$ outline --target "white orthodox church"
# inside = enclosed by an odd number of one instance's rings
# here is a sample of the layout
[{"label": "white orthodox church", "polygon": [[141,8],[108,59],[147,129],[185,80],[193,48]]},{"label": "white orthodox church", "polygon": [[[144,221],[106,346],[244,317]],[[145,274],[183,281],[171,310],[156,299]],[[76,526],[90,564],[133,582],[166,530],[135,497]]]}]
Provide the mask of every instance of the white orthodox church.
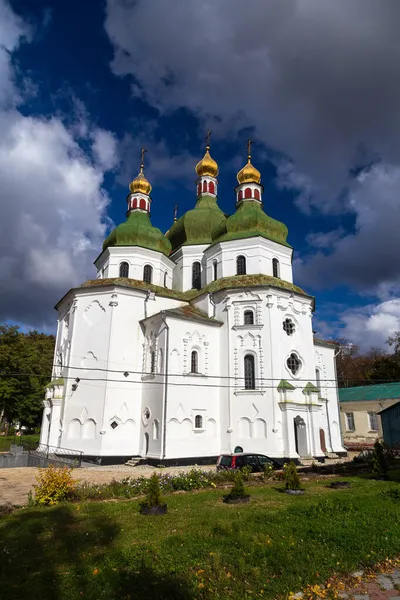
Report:
[{"label": "white orthodox church", "polygon": [[208,145],[203,159],[196,165],[196,205],[176,220],[165,235],[150,223],[151,186],[144,174],[143,157],[139,175],[130,184],[127,219],[110,233],[96,262],[97,278],[69,291],[56,306],[59,314],[53,377],[46,389],[40,444],[78,451],[103,463],[123,462],[132,457],[142,457],[156,464],[213,462],[221,452],[232,452],[239,446],[246,452],[262,453],[279,460],[309,458],[323,459],[327,455],[344,453],[340,431],[334,345],[313,338],[314,298],[292,283],[292,248],[287,242],[288,227],[265,214],[260,172],[252,165],[249,146],[248,163],[238,172],[234,213],[227,217],[218,206],[218,164],[211,158]]}]

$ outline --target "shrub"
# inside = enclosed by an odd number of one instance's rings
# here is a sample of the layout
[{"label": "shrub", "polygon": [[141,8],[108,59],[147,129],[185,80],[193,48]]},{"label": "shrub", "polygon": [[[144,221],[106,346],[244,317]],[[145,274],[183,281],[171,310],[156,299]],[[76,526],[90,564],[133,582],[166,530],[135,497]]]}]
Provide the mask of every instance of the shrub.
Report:
[{"label": "shrub", "polygon": [[252,473],[252,469],[251,465],[246,465],[240,469],[240,470],[242,474],[244,482],[245,481],[249,481],[251,473]]},{"label": "shrub", "polygon": [[72,477],[72,469],[65,467],[56,467],[51,465],[45,468],[40,468],[36,479],[38,484],[34,486],[34,495],[32,500],[35,505],[54,505],[60,502],[68,500],[72,498],[75,486]]},{"label": "shrub", "polygon": [[299,477],[296,466],[295,466],[294,462],[290,462],[284,465],[284,473],[285,485],[286,489],[295,490],[299,490],[301,486]]},{"label": "shrub", "polygon": [[159,476],[154,472],[148,481],[145,500],[140,504],[142,508],[143,507],[152,508],[164,504],[163,500],[161,496],[160,483]]},{"label": "shrub", "polygon": [[234,482],[232,487],[229,493],[229,497],[232,498],[242,498],[248,495],[244,486],[243,474],[239,469],[235,475]]},{"label": "shrub", "polygon": [[388,467],[385,449],[382,443],[377,439],[374,445],[374,450],[372,462],[372,474],[374,477],[386,479],[387,475]]},{"label": "shrub", "polygon": [[263,475],[264,479],[268,480],[273,478],[275,476],[275,472],[273,466],[269,463],[265,463],[263,469]]}]

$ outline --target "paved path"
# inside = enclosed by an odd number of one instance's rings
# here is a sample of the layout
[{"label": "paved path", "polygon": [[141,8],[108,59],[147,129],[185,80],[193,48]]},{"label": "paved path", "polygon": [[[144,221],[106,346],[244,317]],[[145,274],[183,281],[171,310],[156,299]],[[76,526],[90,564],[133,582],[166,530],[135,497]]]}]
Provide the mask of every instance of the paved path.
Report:
[{"label": "paved path", "polygon": [[363,581],[363,576],[358,577],[359,583],[353,588],[339,593],[339,598],[350,600],[394,600],[400,598],[400,569],[392,569],[389,572],[373,576],[367,581]]},{"label": "paved path", "polygon": [[[24,467],[20,468],[0,469],[0,505],[9,504],[22,506],[27,503],[28,495],[36,481],[36,477],[38,469],[31,467]],[[122,479],[126,477],[150,477],[154,471],[165,473],[173,473],[179,471],[187,471],[191,469],[191,466],[179,467],[171,467],[160,469],[153,468],[148,466],[128,467],[122,465],[120,466],[103,466],[88,468],[73,469],[73,475],[75,480],[85,480],[91,483],[106,483],[110,482],[114,479]],[[204,469],[215,469],[215,466],[198,467]]]}]

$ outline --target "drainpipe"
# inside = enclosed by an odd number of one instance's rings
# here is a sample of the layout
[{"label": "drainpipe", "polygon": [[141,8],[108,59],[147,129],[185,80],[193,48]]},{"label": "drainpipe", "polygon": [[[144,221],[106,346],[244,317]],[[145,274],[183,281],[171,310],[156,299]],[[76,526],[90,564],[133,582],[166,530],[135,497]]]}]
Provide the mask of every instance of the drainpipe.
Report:
[{"label": "drainpipe", "polygon": [[166,451],[166,421],[167,411],[168,389],[168,381],[169,347],[169,334],[170,330],[165,319],[164,312],[163,310],[160,314],[166,330],[166,341],[165,362],[164,387],[164,391],[163,414],[162,418],[163,420],[163,427],[162,448],[161,457],[162,461],[165,457]]},{"label": "drainpipe", "polygon": [[[334,355],[334,366],[335,382],[335,386],[337,397],[338,419],[339,430],[341,439],[341,445],[343,448],[343,435],[341,419],[340,405],[339,398],[338,385],[337,374],[336,357],[341,353],[342,349],[340,347],[339,349]],[[329,428],[330,438],[331,444],[331,448],[333,452],[333,450],[331,434],[330,425]],[[327,407],[328,425],[329,423],[328,402]]]},{"label": "drainpipe", "polygon": [[214,300],[213,295],[211,292],[209,295],[209,299],[211,304],[213,308],[213,311],[212,318],[215,318],[216,314],[216,304]]}]

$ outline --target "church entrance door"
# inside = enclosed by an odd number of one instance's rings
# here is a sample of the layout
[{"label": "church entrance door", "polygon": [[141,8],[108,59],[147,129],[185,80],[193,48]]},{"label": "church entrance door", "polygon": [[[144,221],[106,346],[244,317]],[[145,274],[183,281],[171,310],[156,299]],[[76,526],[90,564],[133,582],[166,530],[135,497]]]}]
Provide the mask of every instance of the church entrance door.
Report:
[{"label": "church entrance door", "polygon": [[320,443],[322,451],[325,453],[327,452],[326,445],[325,437],[325,433],[323,429],[322,428],[319,430],[320,436]]},{"label": "church entrance door", "polygon": [[298,415],[294,420],[294,425],[295,443],[296,451],[300,457],[307,457],[308,455],[307,438],[306,425],[303,419]]}]

